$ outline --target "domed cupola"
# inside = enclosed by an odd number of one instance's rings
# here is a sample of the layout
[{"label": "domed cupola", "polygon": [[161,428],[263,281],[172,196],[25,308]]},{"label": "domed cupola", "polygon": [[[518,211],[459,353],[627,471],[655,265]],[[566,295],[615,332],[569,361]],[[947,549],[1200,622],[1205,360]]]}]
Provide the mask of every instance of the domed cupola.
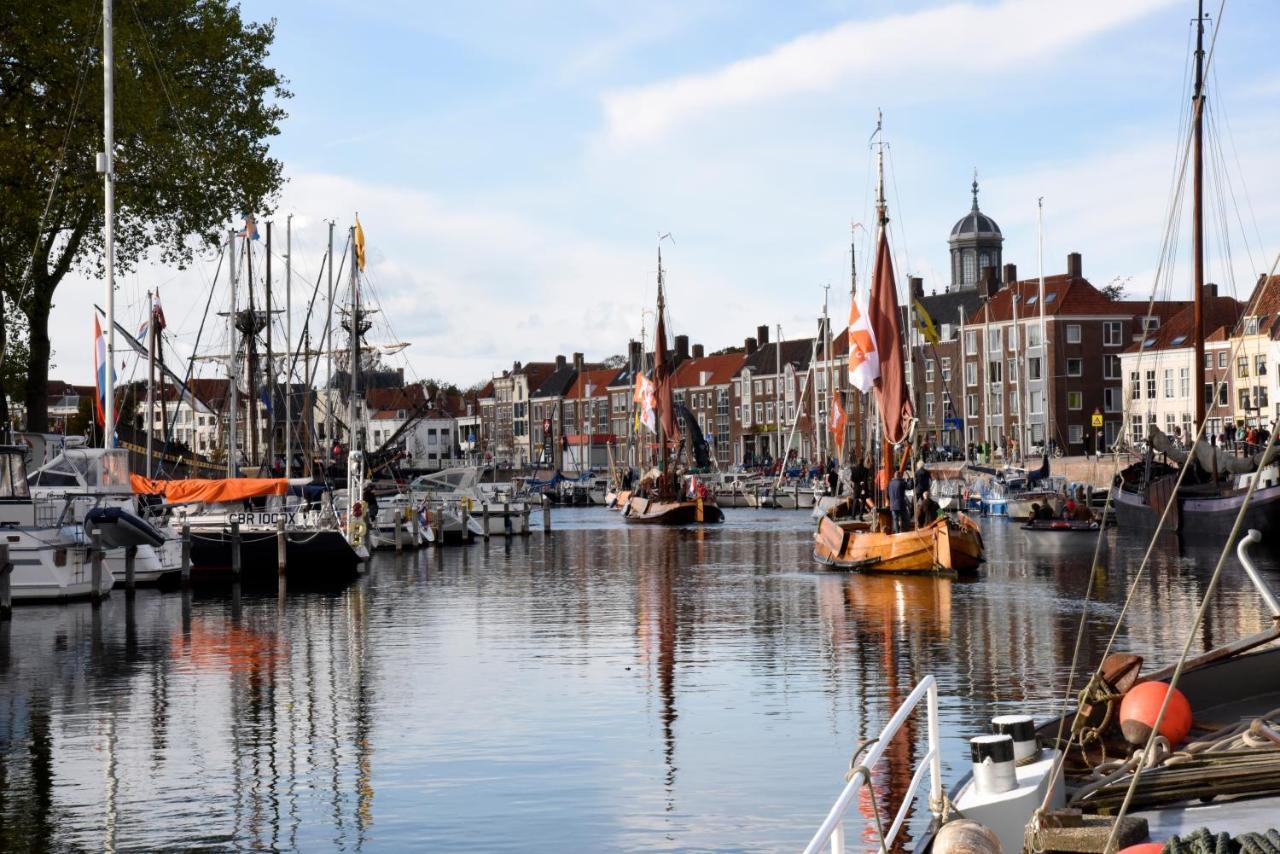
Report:
[{"label": "domed cupola", "polygon": [[1002,233],[996,222],[979,209],[978,198],[978,185],[976,171],[972,185],[972,209],[955,224],[949,238],[951,257],[951,290],[976,288],[981,278],[983,268],[992,267],[999,271],[1002,265]]}]

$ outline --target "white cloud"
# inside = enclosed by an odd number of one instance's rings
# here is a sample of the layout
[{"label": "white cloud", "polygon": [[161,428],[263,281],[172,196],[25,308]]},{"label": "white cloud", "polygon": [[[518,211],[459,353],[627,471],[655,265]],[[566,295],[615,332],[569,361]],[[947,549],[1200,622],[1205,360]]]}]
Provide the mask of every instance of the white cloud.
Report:
[{"label": "white cloud", "polygon": [[1078,0],[1066,4],[1056,0],[1009,0],[993,5],[959,4],[872,21],[851,21],[828,30],[798,37],[758,56],[747,58],[710,72],[692,74],[641,87],[605,93],[603,100],[609,141],[624,144],[656,139],[677,125],[717,109],[830,90],[840,84],[855,81],[864,86],[876,81],[914,79],[933,87],[960,68],[969,73],[1015,69],[1031,60],[1044,61],[1089,38],[1140,18],[1154,10],[1171,4],[1174,0]]}]

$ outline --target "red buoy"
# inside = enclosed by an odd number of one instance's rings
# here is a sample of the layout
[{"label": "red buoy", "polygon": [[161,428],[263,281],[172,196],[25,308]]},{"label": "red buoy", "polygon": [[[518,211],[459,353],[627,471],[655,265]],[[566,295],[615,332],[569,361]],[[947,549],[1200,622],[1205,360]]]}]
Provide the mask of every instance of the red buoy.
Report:
[{"label": "red buoy", "polygon": [[1154,842],[1148,842],[1132,845],[1120,850],[1117,854],[1160,854],[1164,847],[1164,843]]},{"label": "red buoy", "polygon": [[[1168,683],[1151,681],[1137,684],[1125,694],[1120,707],[1120,722],[1123,735],[1133,745],[1143,745],[1147,741],[1169,688]],[[1177,745],[1189,734],[1192,723],[1192,714],[1190,705],[1183,692],[1173,689],[1160,729],[1160,735],[1167,739],[1170,745]]]}]

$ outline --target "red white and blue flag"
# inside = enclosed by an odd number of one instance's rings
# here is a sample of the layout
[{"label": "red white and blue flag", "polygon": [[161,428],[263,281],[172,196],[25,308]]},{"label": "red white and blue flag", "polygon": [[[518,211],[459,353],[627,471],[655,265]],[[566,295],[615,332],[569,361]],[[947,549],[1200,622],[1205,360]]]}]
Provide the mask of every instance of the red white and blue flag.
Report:
[{"label": "red white and blue flag", "polygon": [[105,425],[105,401],[106,397],[108,361],[105,341],[97,315],[94,315],[94,358],[96,389],[95,410],[98,424]]}]

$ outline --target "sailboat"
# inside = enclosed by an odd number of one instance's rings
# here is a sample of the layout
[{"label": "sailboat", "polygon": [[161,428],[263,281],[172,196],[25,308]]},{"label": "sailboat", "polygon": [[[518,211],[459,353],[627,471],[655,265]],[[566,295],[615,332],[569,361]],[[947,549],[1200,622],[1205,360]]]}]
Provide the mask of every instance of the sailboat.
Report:
[{"label": "sailboat", "polygon": [[[622,509],[623,517],[628,523],[678,525],[723,522],[724,514],[716,502],[714,492],[692,478],[684,484],[675,467],[677,461],[671,458],[669,443],[682,429],[682,448],[687,458],[692,456],[701,469],[709,464],[698,458],[707,455],[707,445],[692,414],[673,403],[672,372],[666,344],[664,282],[660,238],[658,253],[657,319],[652,386],[652,405],[647,407],[657,436],[661,465],[645,474]],[[683,428],[677,426],[678,416],[683,423]]]},{"label": "sailboat", "polygon": [[[953,575],[974,573],[984,557],[981,531],[963,514],[935,519],[924,527],[893,533],[885,511],[878,512],[873,523],[855,518],[852,496],[835,504],[820,517],[814,537],[814,560],[824,565],[843,570]],[[850,311],[850,381],[862,391],[874,389],[883,441],[879,483],[887,486],[895,470],[894,446],[908,445],[915,421],[907,389],[898,304],[891,255],[885,227],[888,221],[884,191],[883,144],[879,154],[877,208],[879,231],[876,266],[866,316],[859,310],[856,298]],[[904,467],[909,460],[909,446],[901,459]]]},{"label": "sailboat", "polygon": [[[1263,471],[1240,530],[1253,528],[1269,539],[1280,533],[1280,458],[1273,452],[1239,458],[1203,438],[1206,419],[1206,395],[1194,393],[1195,423],[1202,427],[1192,448],[1182,449],[1152,423],[1144,459],[1120,472],[1112,495],[1118,526],[1147,531],[1162,529],[1190,537],[1207,536],[1222,538],[1230,535],[1255,471]],[[1198,47],[1192,105],[1193,210],[1192,221],[1194,286],[1191,337],[1194,343],[1192,390],[1205,389],[1205,340],[1214,330],[1205,323],[1206,314],[1213,316],[1216,299],[1207,299],[1204,269],[1203,131],[1206,94],[1203,72],[1204,52]],[[1265,289],[1276,284],[1272,275],[1260,281],[1255,306],[1261,302]],[[1171,466],[1154,459],[1157,451],[1177,465]]]}]

